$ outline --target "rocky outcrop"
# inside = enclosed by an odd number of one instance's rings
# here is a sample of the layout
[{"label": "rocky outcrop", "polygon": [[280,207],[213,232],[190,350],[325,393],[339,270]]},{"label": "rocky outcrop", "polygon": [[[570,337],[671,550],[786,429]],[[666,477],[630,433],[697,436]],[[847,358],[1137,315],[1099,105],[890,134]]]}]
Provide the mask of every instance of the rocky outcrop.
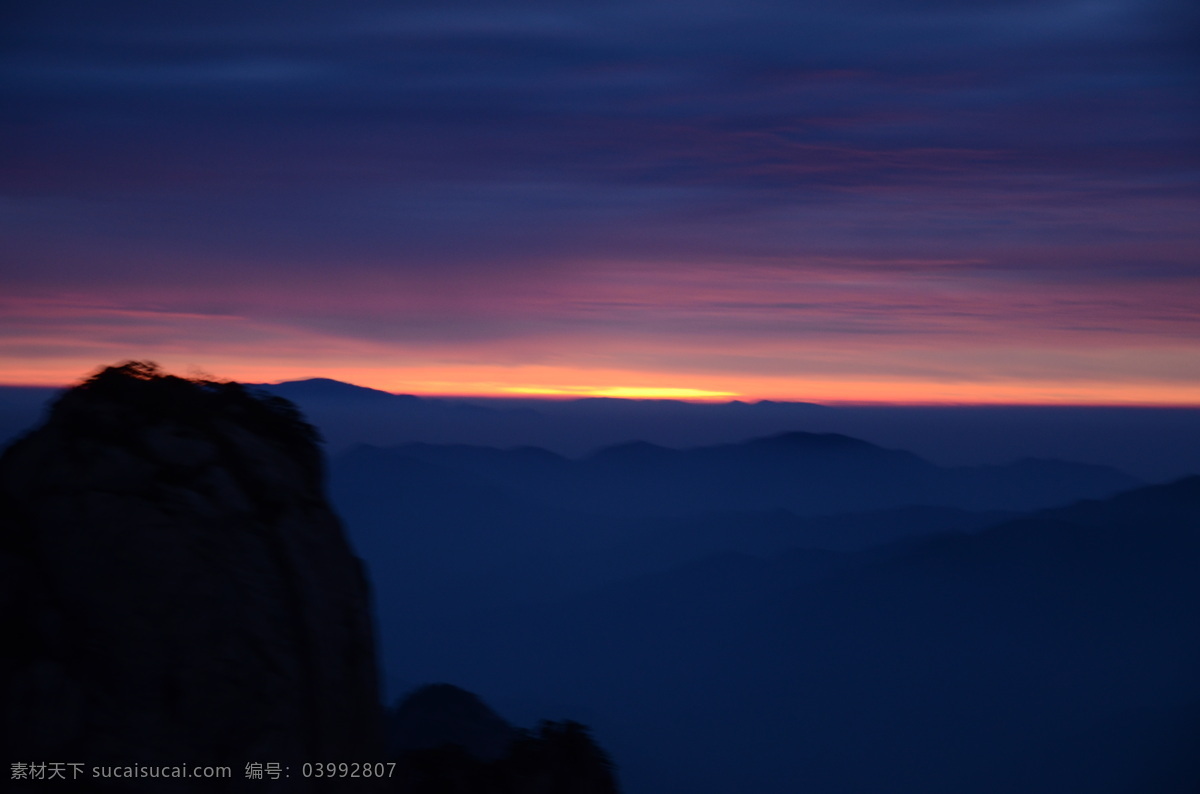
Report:
[{"label": "rocky outcrop", "polygon": [[390,744],[398,768],[389,789],[397,794],[615,794],[619,791],[614,764],[604,750],[595,742],[586,726],[573,721],[542,721],[535,732],[514,728],[474,694],[448,684],[433,684],[419,688],[404,698],[392,713],[389,726]]},{"label": "rocky outcrop", "polygon": [[[382,753],[375,656],[367,580],[324,496],[322,462],[315,432],[286,400],[257,396],[238,384],[194,381],[163,375],[151,365],[132,363],[107,369],[59,398],[44,425],[10,447],[0,460],[0,612],[7,641],[0,652],[1,741],[12,762],[79,762],[88,765],[229,765],[230,781],[171,779],[112,781],[116,790],[170,792],[249,790],[257,792],[347,790],[336,782],[302,779],[301,762],[379,761]],[[245,780],[246,763],[291,765],[289,780]]]},{"label": "rocky outcrop", "polygon": [[442,683],[425,685],[407,695],[388,717],[388,743],[390,754],[399,755],[413,751],[428,750],[450,745],[461,747],[467,754],[482,761],[494,761],[504,756],[521,733],[494,711],[475,694],[450,684]]}]

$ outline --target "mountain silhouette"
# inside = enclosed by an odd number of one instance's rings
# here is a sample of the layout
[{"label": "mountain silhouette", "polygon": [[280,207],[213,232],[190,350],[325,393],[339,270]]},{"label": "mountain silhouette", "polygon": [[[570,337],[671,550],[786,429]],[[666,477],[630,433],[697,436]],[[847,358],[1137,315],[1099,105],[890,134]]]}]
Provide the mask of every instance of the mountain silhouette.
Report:
[{"label": "mountain silhouette", "polygon": [[[322,378],[252,386],[292,401],[320,428],[331,452],[340,453],[357,444],[391,445],[416,441],[498,446],[539,446],[573,458],[635,438],[676,449],[727,443],[800,429],[815,433],[837,433],[871,441],[886,448],[910,450],[942,464],[977,465],[1027,457],[1088,462],[1118,467],[1148,481],[1165,482],[1200,470],[1200,410],[1184,408],[1049,406],[827,406],[795,402],[687,403],[679,400],[488,398],[436,398],[399,395]],[[56,389],[0,385],[0,445],[34,422]]]},{"label": "mountain silhouette", "polygon": [[368,402],[401,406],[414,406],[425,401],[413,395],[398,394],[351,384],[327,378],[311,378],[297,381],[287,381],[276,384],[250,384],[246,387],[255,389],[296,402],[325,401],[352,401],[358,403]]},{"label": "mountain silhouette", "polygon": [[[1200,477],[1006,520],[981,532],[938,534],[854,553],[802,551],[767,557],[725,554],[571,596],[487,610],[438,624],[439,648],[425,648],[410,664],[447,669],[511,700],[547,698],[578,704],[613,740],[634,792],[677,788],[695,792],[885,791],[896,792],[1189,792],[1200,784],[1200,677],[1200,634],[1193,625],[1200,608]],[[484,670],[463,657],[467,647],[489,662]]]},{"label": "mountain silhouette", "polygon": [[[577,460],[540,449],[410,443],[387,448],[359,446],[333,458],[331,491],[360,551],[369,562],[378,591],[385,658],[402,658],[407,652],[402,638],[441,619],[471,612],[482,602],[498,606],[577,592],[625,577],[653,572],[725,552],[774,553],[790,547],[849,549],[936,531],[980,529],[992,518],[1089,496],[1106,495],[1137,481],[1111,469],[1062,463],[1063,476],[1040,477],[1030,485],[1026,464],[992,467],[940,467],[909,453],[834,434],[791,433],[742,443],[679,450],[643,443],[620,445]],[[441,673],[435,668],[411,674],[389,669],[389,687],[407,688]]]},{"label": "mountain silhouette", "polygon": [[[475,695],[448,685],[420,687],[423,681],[459,681],[523,716],[581,714],[617,753],[628,791],[891,792],[1192,792],[1200,779],[1200,637],[1192,624],[1200,606],[1200,477],[1149,487],[1113,468],[1041,458],[977,466],[949,466],[844,433],[791,431],[701,446],[663,444],[663,433],[573,458],[538,446],[487,446],[488,439],[553,431],[564,418],[596,417],[603,433],[669,416],[713,417],[707,406],[581,400],[538,409],[394,395],[322,379],[277,385],[274,397],[238,385],[172,378],[142,364],[111,369],[61,396],[42,428],[13,443],[0,459],[0,606],[11,642],[0,655],[5,745],[26,756],[221,762],[252,753],[309,760],[313,753],[392,753],[400,771],[386,790],[472,793],[616,790],[611,763],[579,722],[544,722],[534,731],[513,730]],[[382,750],[369,605],[361,571],[326,500],[317,434],[283,393],[325,412],[317,423],[345,439],[375,439],[378,446],[334,447],[330,493],[374,579],[389,687],[414,693],[393,712],[391,751]],[[794,417],[791,406],[730,405],[720,410]]]},{"label": "mountain silhouette", "polygon": [[[289,401],[235,383],[174,377],[145,362],[107,368],[59,397],[44,422],[0,455],[0,610],[7,639],[0,654],[0,744],[14,760],[12,789],[38,791],[47,773],[21,768],[53,765],[87,778],[86,790],[131,792],[284,791],[458,792],[462,794],[537,794],[548,790],[596,794],[616,792],[615,766],[581,723],[543,721],[536,731],[515,730],[471,693],[446,684],[423,687],[405,700],[390,717],[385,748],[368,583],[325,496],[324,469],[317,431]],[[302,771],[339,758],[394,770],[395,775],[348,778]],[[194,770],[212,766],[227,770],[219,779],[178,773],[184,767]],[[345,392],[337,382],[308,382],[302,390]],[[276,776],[250,777],[254,766],[276,766]]]},{"label": "mountain silhouette", "polygon": [[519,735],[518,731],[482,701],[477,695],[450,684],[441,683],[422,686],[402,699],[388,719],[388,742],[391,753],[398,754],[419,750],[430,750],[451,744],[460,747],[473,758],[483,761],[494,761],[503,758]]},{"label": "mountain silhouette", "polygon": [[614,766],[608,755],[596,744],[585,725],[572,721],[541,721],[535,732],[514,728],[474,694],[449,684],[429,684],[412,691],[398,704],[389,721],[394,757],[398,759],[398,775],[391,783],[392,790],[409,794],[518,794],[615,794],[618,790]]},{"label": "mountain silhouette", "polygon": [[[793,432],[739,443],[677,450],[643,442],[616,445],[577,460],[529,447],[503,449],[466,445],[403,444],[382,450],[360,447],[339,458],[336,465],[353,467],[364,483],[384,458],[405,459],[460,472],[464,478],[483,480],[524,504],[615,514],[684,515],[719,510],[764,510],[783,508],[799,514],[824,514],[923,505],[979,510],[1028,510],[1044,508],[1081,498],[1104,497],[1139,484],[1136,479],[1108,467],[1057,461],[1024,460],[1003,466],[942,467],[906,451],[888,449],[842,435]],[[369,457],[370,467],[355,460]]]}]

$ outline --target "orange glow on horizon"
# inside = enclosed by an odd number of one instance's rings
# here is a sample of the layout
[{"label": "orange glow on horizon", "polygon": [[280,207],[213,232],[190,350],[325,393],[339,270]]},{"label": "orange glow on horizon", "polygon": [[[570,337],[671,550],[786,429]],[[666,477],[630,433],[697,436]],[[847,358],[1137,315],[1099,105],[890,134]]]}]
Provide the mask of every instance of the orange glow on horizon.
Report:
[{"label": "orange glow on horizon", "polygon": [[739,397],[737,392],[703,390],[703,389],[640,386],[580,387],[559,388],[542,386],[514,386],[505,388],[506,394],[492,396],[522,396],[576,398],[583,397],[602,397],[632,399],[673,399],[691,401],[718,401],[735,399]]},{"label": "orange glow on horizon", "polygon": [[[238,360],[204,362],[203,366],[165,356],[157,359],[166,372],[191,377],[209,377],[253,383],[269,383],[323,377],[398,394],[441,397],[579,399],[586,396],[634,399],[672,399],[697,402],[776,400],[834,404],[987,405],[1106,405],[1180,407],[1200,407],[1200,388],[1186,382],[1107,382],[1076,380],[1008,379],[944,381],[901,377],[883,378],[767,376],[718,373],[658,373],[630,370],[604,370],[536,365],[507,366],[485,365],[386,367],[328,361],[305,364],[293,361],[253,362]],[[2,384],[61,387],[82,381],[99,368],[58,362],[33,368],[7,368],[0,376]]]}]

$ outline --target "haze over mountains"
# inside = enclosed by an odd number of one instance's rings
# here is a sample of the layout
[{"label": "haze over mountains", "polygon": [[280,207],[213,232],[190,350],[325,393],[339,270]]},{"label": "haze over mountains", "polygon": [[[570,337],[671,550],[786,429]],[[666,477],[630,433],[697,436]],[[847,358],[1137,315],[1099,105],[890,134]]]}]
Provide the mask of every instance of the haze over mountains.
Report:
[{"label": "haze over mountains", "polygon": [[[912,472],[941,477],[1005,477],[1022,467],[951,471],[843,437],[790,435],[685,453],[636,444],[573,462],[541,451],[415,444],[352,450],[334,461],[334,494],[376,576],[388,672],[399,689],[439,675],[483,693],[512,713],[561,711],[580,715],[609,743],[630,791],[1007,791],[1186,792],[1200,780],[1195,751],[1200,742],[1200,643],[1194,617],[1200,609],[1200,477],[1127,491],[1119,473],[1062,463],[1057,506],[1026,513],[903,504],[903,486],[921,482]],[[797,495],[810,493],[823,510],[852,510],[855,487],[875,510],[806,515]],[[686,479],[675,465],[697,478],[694,501],[669,487]],[[1081,486],[1107,498],[1076,502]]]},{"label": "haze over mountains", "polygon": [[[693,405],[668,401],[461,402],[398,396],[317,379],[266,388],[298,402],[328,440],[330,497],[373,586],[388,701],[436,681],[462,686],[522,725],[544,718],[583,720],[612,754],[626,794],[684,790],[695,794],[823,792],[1194,792],[1200,782],[1200,579],[1200,475],[1162,481],[1146,472],[1190,472],[1197,412],[1138,409],[861,409],[792,404]],[[975,465],[949,464],[884,440],[888,429],[938,439],[971,428],[959,445],[1017,426],[1004,445],[978,448]],[[1086,436],[1092,453],[1075,461],[1031,453],[1079,447]],[[858,437],[836,422],[879,427],[881,435]],[[537,746],[552,747],[566,734],[555,728]],[[1113,467],[1128,451],[1140,465]],[[562,430],[559,445],[533,443]],[[587,437],[604,443],[577,450]]]},{"label": "haze over mountains", "polygon": [[590,708],[585,717],[611,744],[634,790],[888,792],[1188,792],[1200,781],[1200,636],[1195,623],[1200,593],[1195,571],[1200,559],[1200,477],[1008,521],[977,535],[941,535],[849,556],[798,551],[765,558],[729,553],[560,600],[489,610],[438,625],[438,643],[417,643],[418,669],[446,670],[470,686],[510,698]]},{"label": "haze over mountains", "polygon": [[[604,447],[637,440],[677,448],[736,442],[795,430],[841,433],[886,447],[908,450],[943,465],[1004,464],[1023,457],[1050,458],[1113,466],[1148,482],[1163,482],[1200,470],[1200,408],[1009,406],[827,406],[801,402],[763,402],[691,403],[674,400],[466,398],[446,399],[399,395],[321,378],[262,385],[265,390],[293,401],[321,428],[329,451],[336,454],[357,443],[384,445],[412,442],[463,444],[503,447],[536,446],[575,458]],[[43,406],[58,390],[49,388],[0,386],[0,444],[38,420]]]},{"label": "haze over mountains", "polygon": [[[1189,413],[1038,409],[846,409],[799,404],[709,405],[603,400],[478,406],[361,394],[358,399],[405,408],[429,422],[407,442],[349,445],[332,459],[332,494],[376,576],[388,687],[401,691],[433,678],[454,680],[516,715],[570,713],[590,723],[613,752],[628,791],[1062,791],[1138,791],[1150,779],[1158,791],[1186,791],[1200,776],[1190,752],[1200,738],[1197,633],[1192,625],[1200,597],[1189,570],[1197,562],[1197,480],[1140,489],[1139,479],[1111,466],[1024,457],[988,465],[950,466],[827,429],[830,416],[861,422],[906,421],[936,437],[949,424],[985,431],[992,416],[1052,443],[1094,426],[1093,448],[1119,458],[1121,443],[1158,432],[1157,452],[1185,467]],[[528,444],[546,427],[625,440],[582,453]],[[467,443],[447,431],[454,425],[510,433],[525,445]],[[712,436],[774,422],[771,433],[728,440]],[[1002,447],[978,456],[1002,461]],[[666,443],[689,434],[700,443]]]},{"label": "haze over mountains", "polygon": [[420,603],[427,614],[454,614],[484,602],[490,606],[564,592],[725,552],[773,554],[792,548],[854,549],[936,531],[974,531],[1018,512],[1061,504],[1080,498],[1112,495],[1139,482],[1114,470],[1089,465],[1028,461],[1002,467],[948,468],[935,466],[909,453],[885,449],[844,436],[792,433],[748,442],[678,451],[646,444],[621,445],[575,461],[533,447],[508,450],[460,445],[410,444],[387,448],[359,446],[333,458],[331,491],[361,553],[383,574],[376,578],[386,642],[402,632],[386,604],[399,604],[399,615]]}]

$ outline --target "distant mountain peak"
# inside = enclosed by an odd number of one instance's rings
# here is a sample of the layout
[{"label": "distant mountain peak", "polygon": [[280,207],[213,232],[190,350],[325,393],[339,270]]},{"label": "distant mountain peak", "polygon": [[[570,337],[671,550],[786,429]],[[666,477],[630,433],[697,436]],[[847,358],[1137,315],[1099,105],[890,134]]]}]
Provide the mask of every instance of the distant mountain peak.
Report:
[{"label": "distant mountain peak", "polygon": [[830,432],[824,433],[815,433],[803,431],[789,431],[768,436],[754,439],[744,443],[757,444],[769,444],[799,446],[814,448],[879,448],[875,444],[843,434]]},{"label": "distant mountain peak", "polygon": [[258,388],[292,398],[361,398],[414,401],[422,399],[408,394],[398,394],[328,378],[317,377],[270,384],[259,384]]},{"label": "distant mountain peak", "polygon": [[460,746],[475,758],[490,761],[503,756],[518,735],[517,730],[473,693],[448,683],[427,684],[411,692],[397,705],[390,718],[389,737],[392,753],[435,748],[448,744]]},{"label": "distant mountain peak", "polygon": [[594,461],[631,462],[636,460],[657,459],[667,455],[677,454],[679,450],[640,440],[636,440],[600,448],[587,457]]}]

